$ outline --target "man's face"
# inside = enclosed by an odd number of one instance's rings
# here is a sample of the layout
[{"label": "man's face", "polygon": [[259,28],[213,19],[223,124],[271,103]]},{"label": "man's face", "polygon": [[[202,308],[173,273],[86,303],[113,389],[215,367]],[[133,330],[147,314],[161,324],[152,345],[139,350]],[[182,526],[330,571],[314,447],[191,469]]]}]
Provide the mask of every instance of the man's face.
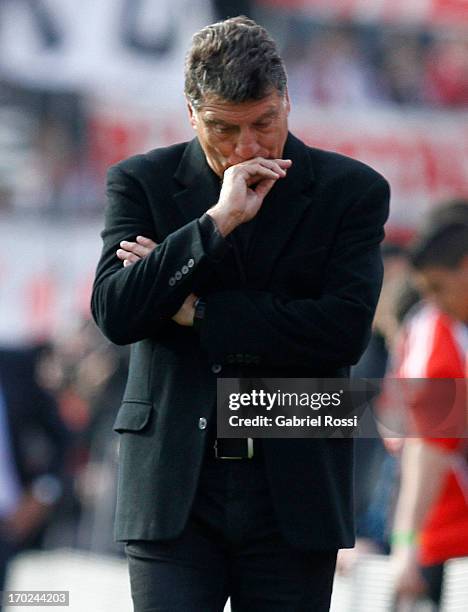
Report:
[{"label": "man's face", "polygon": [[468,257],[467,255],[456,268],[451,269],[438,266],[431,266],[421,271],[416,273],[416,280],[419,288],[425,297],[432,301],[442,310],[454,318],[461,321],[468,322]]},{"label": "man's face", "polygon": [[197,110],[188,105],[190,121],[196,133],[209,165],[218,176],[222,177],[225,170],[231,166],[256,157],[261,157],[273,159],[281,158],[288,131],[288,118],[290,107],[288,95],[282,96],[275,91],[262,99],[238,103],[228,102],[217,97],[208,97]]}]

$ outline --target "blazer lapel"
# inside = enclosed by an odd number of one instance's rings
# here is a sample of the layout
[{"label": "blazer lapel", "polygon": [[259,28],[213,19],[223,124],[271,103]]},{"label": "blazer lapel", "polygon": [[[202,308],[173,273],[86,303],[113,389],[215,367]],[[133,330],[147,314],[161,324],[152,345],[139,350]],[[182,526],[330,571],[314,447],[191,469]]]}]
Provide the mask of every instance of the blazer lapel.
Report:
[{"label": "blazer lapel", "polygon": [[175,173],[174,178],[181,184],[182,189],[174,194],[174,198],[177,203],[186,222],[200,217],[211,207],[217,202],[219,195],[221,184],[219,179],[207,164],[205,156],[197,138],[189,142],[186,148]]},{"label": "blazer lapel", "polygon": [[307,147],[299,140],[289,133],[284,149],[283,158],[292,160],[293,163],[285,179],[279,179],[265,199],[257,216],[257,221],[250,245],[247,266],[247,272],[248,284],[257,288],[263,288],[267,286],[276,261],[292,238],[295,229],[306,211],[312,202],[310,188],[314,178],[314,174]]},{"label": "blazer lapel", "polygon": [[[174,194],[174,199],[184,219],[187,223],[201,216],[218,201],[221,187],[221,182],[218,176],[212,171],[207,162],[197,137],[188,143],[174,176],[177,181],[182,185],[182,189]],[[239,266],[239,259],[235,244],[231,243],[232,248],[228,252],[221,264],[212,265],[213,272],[223,286],[228,287],[239,286],[242,282],[243,272]]]}]

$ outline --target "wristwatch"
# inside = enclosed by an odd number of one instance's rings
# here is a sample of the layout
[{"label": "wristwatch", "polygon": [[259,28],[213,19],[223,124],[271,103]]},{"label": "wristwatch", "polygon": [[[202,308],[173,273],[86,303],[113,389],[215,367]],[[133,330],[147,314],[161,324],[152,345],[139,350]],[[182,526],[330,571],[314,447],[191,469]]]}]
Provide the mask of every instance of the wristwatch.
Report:
[{"label": "wristwatch", "polygon": [[194,313],[193,326],[196,331],[199,331],[205,314],[206,304],[202,298],[198,298],[194,304]]}]

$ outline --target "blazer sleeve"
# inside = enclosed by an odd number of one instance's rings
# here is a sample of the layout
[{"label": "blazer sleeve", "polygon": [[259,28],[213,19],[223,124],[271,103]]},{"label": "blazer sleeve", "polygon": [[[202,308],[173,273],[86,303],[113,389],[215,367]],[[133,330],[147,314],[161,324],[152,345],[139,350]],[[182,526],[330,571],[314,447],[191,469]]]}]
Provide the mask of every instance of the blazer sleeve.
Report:
[{"label": "blazer sleeve", "polygon": [[274,366],[316,366],[322,368],[347,366],[357,362],[369,341],[371,324],[381,288],[383,273],[379,244],[384,236],[383,226],[388,216],[389,198],[389,184],[380,176],[347,211],[341,221],[327,266],[325,287],[319,298],[289,300],[265,291],[250,290],[217,292],[207,296],[205,314],[200,329],[200,343],[213,362],[230,363],[245,355],[255,363]]},{"label": "blazer sleeve", "polygon": [[118,165],[108,169],[107,194],[108,203],[105,216],[105,227],[102,233],[103,247],[93,286],[91,301],[91,310],[96,323],[107,337],[116,344],[129,344],[157,334],[178,310],[187,296],[192,292],[194,273],[205,257],[216,261],[223,257],[229,245],[217,231],[215,225],[207,215],[189,222],[166,237],[151,254],[129,267],[124,267],[115,254],[122,240],[134,241],[139,234],[156,240],[156,232],[148,199],[134,172],[129,172]]}]

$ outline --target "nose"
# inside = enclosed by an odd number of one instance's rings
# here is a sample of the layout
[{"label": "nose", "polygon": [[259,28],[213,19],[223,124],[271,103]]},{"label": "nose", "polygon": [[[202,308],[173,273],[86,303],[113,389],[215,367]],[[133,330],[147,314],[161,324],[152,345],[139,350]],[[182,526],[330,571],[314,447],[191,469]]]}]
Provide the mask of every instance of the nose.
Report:
[{"label": "nose", "polygon": [[259,143],[257,141],[256,134],[250,129],[246,128],[240,132],[236,145],[235,150],[235,154],[243,161],[256,157],[261,148]]}]

